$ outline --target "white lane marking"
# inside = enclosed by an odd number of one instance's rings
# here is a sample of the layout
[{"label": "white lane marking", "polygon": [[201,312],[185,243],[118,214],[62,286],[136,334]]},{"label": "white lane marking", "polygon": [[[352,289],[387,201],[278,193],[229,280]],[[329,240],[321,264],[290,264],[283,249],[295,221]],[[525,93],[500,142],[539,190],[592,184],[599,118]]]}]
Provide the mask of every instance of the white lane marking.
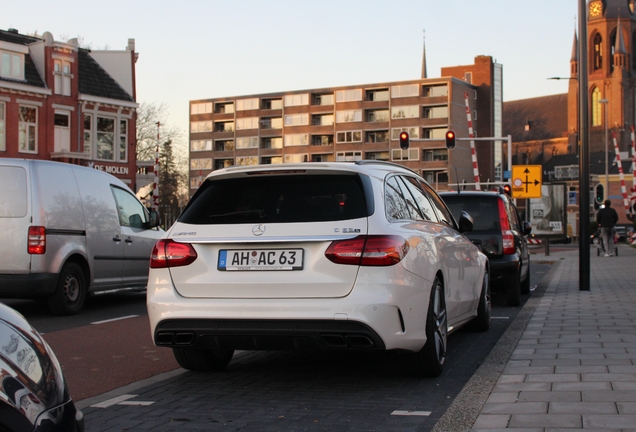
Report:
[{"label": "white lane marking", "polygon": [[118,403],[118,405],[137,406],[148,406],[154,404],[154,402],[148,401],[125,401]]},{"label": "white lane marking", "polygon": [[396,410],[391,413],[391,415],[402,416],[428,416],[432,413],[429,411],[412,411]]},{"label": "white lane marking", "polygon": [[502,319],[506,320],[510,318],[508,317],[491,317],[491,319]]},{"label": "white lane marking", "polygon": [[119,396],[102,402],[94,405],[91,405],[91,407],[98,408],[106,408],[112,406],[129,399],[136,397],[137,395],[124,394],[124,395]]},{"label": "white lane marking", "polygon": [[100,324],[112,322],[122,320],[137,317],[140,315],[130,315],[128,316],[120,317],[106,320],[93,322],[91,324],[95,325]]}]

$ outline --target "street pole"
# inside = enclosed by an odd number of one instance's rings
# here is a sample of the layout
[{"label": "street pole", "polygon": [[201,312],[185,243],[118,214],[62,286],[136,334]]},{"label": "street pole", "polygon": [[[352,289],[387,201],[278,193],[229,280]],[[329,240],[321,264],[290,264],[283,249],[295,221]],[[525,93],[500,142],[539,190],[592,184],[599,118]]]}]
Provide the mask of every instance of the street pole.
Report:
[{"label": "street pole", "polygon": [[586,0],[578,0],[579,12],[578,10],[579,38],[578,54],[579,62],[578,66],[579,98],[579,117],[581,146],[579,157],[579,192],[580,198],[579,219],[580,223],[579,230],[579,291],[590,291],[590,192],[589,165],[590,161],[589,148],[589,138],[588,127],[589,123],[588,112],[588,53],[587,21]]},{"label": "street pole", "polygon": [[605,179],[604,198],[608,200],[609,194],[609,174],[608,151],[608,107],[609,99],[600,99],[599,102],[604,105],[604,112],[605,134]]}]

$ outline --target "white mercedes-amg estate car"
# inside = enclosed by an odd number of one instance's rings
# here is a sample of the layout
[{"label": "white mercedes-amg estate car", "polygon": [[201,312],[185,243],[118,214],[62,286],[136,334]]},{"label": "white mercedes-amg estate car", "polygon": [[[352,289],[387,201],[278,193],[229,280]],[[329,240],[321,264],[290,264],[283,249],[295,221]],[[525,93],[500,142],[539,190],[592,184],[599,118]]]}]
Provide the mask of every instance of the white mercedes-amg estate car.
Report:
[{"label": "white mercedes-amg estate car", "polygon": [[212,172],[192,198],[177,221],[156,244],[151,257],[147,301],[152,337],[156,346],[172,348],[178,363],[186,369],[200,371],[224,369],[236,350],[399,350],[408,352],[409,361],[418,375],[433,376],[441,374],[447,354],[447,334],[470,322],[476,330],[488,330],[491,313],[488,260],[463,233],[472,229],[472,219],[464,213],[457,222],[435,191],[419,175],[397,164],[375,161],[360,161],[353,163],[311,163],[229,167]]}]

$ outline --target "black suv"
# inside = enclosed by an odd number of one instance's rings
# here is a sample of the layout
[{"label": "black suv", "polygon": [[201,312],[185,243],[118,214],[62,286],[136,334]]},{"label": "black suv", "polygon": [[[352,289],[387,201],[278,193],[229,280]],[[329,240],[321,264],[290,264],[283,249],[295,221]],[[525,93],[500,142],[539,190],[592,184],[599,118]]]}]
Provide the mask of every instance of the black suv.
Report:
[{"label": "black suv", "polygon": [[520,302],[520,295],[530,293],[530,262],[527,244],[527,237],[531,231],[531,226],[529,222],[522,222],[519,217],[518,212],[511,198],[503,192],[486,191],[439,192],[454,216],[458,220],[463,210],[473,218],[474,223],[473,230],[464,234],[476,244],[489,259],[493,287],[505,291],[506,301],[509,306],[518,306]]}]

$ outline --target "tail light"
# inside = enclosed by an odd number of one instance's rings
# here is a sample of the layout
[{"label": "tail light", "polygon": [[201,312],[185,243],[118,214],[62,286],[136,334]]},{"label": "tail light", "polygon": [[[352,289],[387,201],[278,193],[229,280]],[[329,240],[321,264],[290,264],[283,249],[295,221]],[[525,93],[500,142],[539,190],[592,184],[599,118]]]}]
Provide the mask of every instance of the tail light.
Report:
[{"label": "tail light", "polygon": [[45,227],[41,226],[30,226],[28,230],[28,241],[27,245],[28,253],[36,255],[44,254],[46,251],[46,232]]},{"label": "tail light", "polygon": [[498,202],[500,223],[500,227],[502,232],[502,237],[503,255],[514,254],[515,252],[514,236],[511,230],[507,214],[503,200],[499,198]]},{"label": "tail light", "polygon": [[400,236],[359,236],[352,239],[344,240],[340,240],[332,242],[325,252],[325,256],[331,261],[337,264],[342,264],[368,266],[388,266],[397,264],[405,257],[408,252],[409,248],[408,242]]},{"label": "tail light", "polygon": [[188,265],[195,261],[198,256],[192,245],[188,243],[178,243],[171,239],[162,239],[156,242],[153,248],[150,260],[150,268],[168,268]]}]

